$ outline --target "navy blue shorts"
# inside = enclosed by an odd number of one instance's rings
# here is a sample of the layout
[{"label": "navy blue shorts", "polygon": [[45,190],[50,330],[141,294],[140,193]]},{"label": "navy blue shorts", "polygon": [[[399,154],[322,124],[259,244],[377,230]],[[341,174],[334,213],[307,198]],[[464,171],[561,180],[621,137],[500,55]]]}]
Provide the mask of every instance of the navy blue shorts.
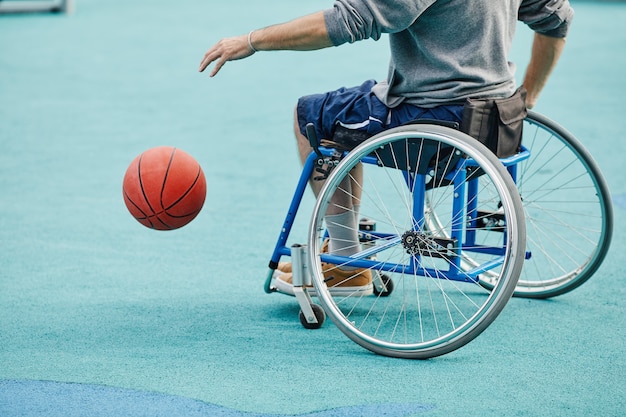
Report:
[{"label": "navy blue shorts", "polygon": [[314,126],[319,139],[326,139],[333,140],[335,132],[338,126],[352,130],[363,140],[387,129],[399,126],[418,119],[430,119],[460,122],[463,105],[447,105],[431,108],[423,108],[409,104],[402,104],[393,108],[389,108],[372,93],[372,87],[377,83],[373,80],[369,80],[357,87],[339,89],[328,93],[305,96],[299,99],[297,107],[297,113],[300,132],[306,136],[305,126],[311,122]]}]

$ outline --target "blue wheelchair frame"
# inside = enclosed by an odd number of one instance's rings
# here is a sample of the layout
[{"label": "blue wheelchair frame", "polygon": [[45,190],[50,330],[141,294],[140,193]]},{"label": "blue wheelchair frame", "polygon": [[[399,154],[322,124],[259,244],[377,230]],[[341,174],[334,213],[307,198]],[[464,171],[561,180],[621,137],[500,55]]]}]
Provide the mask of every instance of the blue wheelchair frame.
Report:
[{"label": "blue wheelchair frame", "polygon": [[[455,168],[444,177],[450,180],[459,194],[453,203],[453,219],[451,237],[453,241],[462,243],[446,249],[451,253],[449,257],[450,267],[444,279],[465,282],[477,282],[479,275],[502,264],[505,250],[506,234],[503,245],[497,247],[477,245],[475,241],[477,225],[477,206],[478,178],[473,178],[466,182],[466,167],[478,167],[472,159],[461,158]],[[306,159],[298,182],[269,264],[269,272],[263,288],[267,294],[275,291],[271,286],[272,278],[282,256],[292,256],[292,250],[286,244],[310,178],[316,169],[330,162],[331,167],[343,154],[332,148],[319,147],[318,153],[312,152]],[[377,244],[349,257],[326,254],[320,254],[321,261],[329,263],[361,268],[375,267],[378,271],[397,272],[427,276],[441,276],[441,270],[435,271],[420,266],[419,255],[413,255],[410,265],[401,265],[393,263],[383,263],[370,259],[373,255],[399,243],[401,237],[397,235],[367,231],[367,239],[376,240]],[[413,191],[413,229],[417,231],[422,229],[424,221],[424,207],[426,188],[426,176],[422,174],[411,174],[403,171],[407,186]],[[467,271],[461,272],[462,251],[487,253],[501,256]],[[531,157],[529,150],[523,147],[520,152],[512,156],[500,159],[515,181],[518,163]],[[360,162],[378,166],[379,160],[373,156],[366,156]],[[461,214],[467,210],[466,218]],[[527,251],[526,258],[532,256]],[[468,187],[462,187],[465,182]]]}]

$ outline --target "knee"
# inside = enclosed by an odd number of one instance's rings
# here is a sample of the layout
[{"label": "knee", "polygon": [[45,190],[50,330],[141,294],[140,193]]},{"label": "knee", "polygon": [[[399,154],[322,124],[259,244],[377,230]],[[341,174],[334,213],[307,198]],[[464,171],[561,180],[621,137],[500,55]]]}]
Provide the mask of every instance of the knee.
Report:
[{"label": "knee", "polygon": [[308,141],[305,136],[301,131],[298,117],[297,105],[294,111],[294,133],[297,140],[299,142],[305,141],[308,145]]},{"label": "knee", "polygon": [[293,117],[294,123],[294,131],[297,138],[300,134],[301,135],[299,124],[298,111],[297,104],[294,108],[294,113]]}]

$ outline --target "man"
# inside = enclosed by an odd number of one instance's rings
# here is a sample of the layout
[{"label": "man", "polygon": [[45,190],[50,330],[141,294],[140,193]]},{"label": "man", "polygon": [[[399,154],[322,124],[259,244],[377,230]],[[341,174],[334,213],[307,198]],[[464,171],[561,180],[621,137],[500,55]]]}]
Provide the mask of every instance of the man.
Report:
[{"label": "man", "polygon": [[[200,72],[215,63],[210,75],[215,76],[227,62],[248,57],[259,51],[282,50],[315,50],[371,38],[377,41],[384,32],[389,35],[391,58],[387,80],[379,83],[368,81],[358,87],[300,98],[296,107],[295,130],[300,157],[303,162],[312,150],[305,134],[305,125],[313,123],[319,139],[333,139],[337,132],[362,140],[379,132],[419,118],[426,118],[460,122],[464,103],[467,98],[503,98],[511,96],[515,91],[514,64],[507,61],[518,19],[535,31],[530,62],[526,69],[523,86],[527,92],[526,103],[527,109],[534,106],[563,49],[574,12],[567,0],[336,0],[332,8],[276,25],[253,31],[248,34],[221,40],[207,51],[200,65]],[[328,250],[333,254],[349,256],[358,251],[357,224],[358,198],[349,202],[345,195],[334,197],[325,218],[330,238]],[[354,291],[364,294],[371,292],[371,274],[365,270],[332,271],[332,279]],[[276,280],[277,290],[292,294],[290,266],[283,264],[278,267],[285,273]],[[323,185],[321,181],[309,181],[316,196]],[[353,177],[359,180],[358,168]]]}]

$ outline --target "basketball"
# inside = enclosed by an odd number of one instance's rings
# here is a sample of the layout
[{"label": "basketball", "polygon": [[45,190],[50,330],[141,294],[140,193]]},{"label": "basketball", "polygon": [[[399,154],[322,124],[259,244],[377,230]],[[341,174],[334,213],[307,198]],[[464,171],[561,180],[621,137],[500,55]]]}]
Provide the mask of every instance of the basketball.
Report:
[{"label": "basketball", "polygon": [[123,195],[125,204],[132,216],[140,223],[149,228],[159,230],[170,230],[177,229],[186,225],[196,217],[202,209],[206,196],[206,179],[199,163],[187,153],[174,147],[162,146],[147,150],[135,158],[128,167],[123,180]]}]

